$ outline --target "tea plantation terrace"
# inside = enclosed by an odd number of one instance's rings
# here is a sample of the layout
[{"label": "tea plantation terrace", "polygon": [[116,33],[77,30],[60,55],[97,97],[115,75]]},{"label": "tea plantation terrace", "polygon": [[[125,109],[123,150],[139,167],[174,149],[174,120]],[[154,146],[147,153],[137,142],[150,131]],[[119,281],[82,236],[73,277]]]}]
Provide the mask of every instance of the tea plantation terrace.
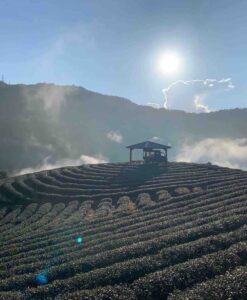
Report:
[{"label": "tea plantation terrace", "polygon": [[205,164],[178,163],[168,162],[166,166],[162,164],[142,164],[126,163],[87,165],[76,167],[68,167],[8,178],[0,184],[0,299],[67,299],[234,299],[247,299],[247,172]]}]

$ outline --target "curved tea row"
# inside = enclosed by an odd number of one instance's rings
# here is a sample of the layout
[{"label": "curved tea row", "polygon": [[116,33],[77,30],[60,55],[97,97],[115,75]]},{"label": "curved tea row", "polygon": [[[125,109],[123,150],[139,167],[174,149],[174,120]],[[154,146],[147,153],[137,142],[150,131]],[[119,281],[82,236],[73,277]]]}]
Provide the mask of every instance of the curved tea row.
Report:
[{"label": "curved tea row", "polygon": [[[207,293],[215,299],[225,299],[234,294],[235,299],[243,299],[247,296],[246,287],[247,249],[247,172],[206,165],[171,163],[166,170],[161,166],[144,166],[124,164],[104,164],[60,169],[17,177],[5,182],[0,191],[3,198],[0,211],[0,299],[146,299],[202,299]],[[54,188],[63,197],[64,201],[53,200]],[[15,193],[22,193],[21,197],[14,206]],[[14,192],[5,193],[7,184]],[[21,190],[19,186],[20,182],[27,188]],[[33,193],[34,185],[37,191],[33,197]],[[28,189],[30,193],[27,198]]]},{"label": "curved tea row", "polygon": [[230,182],[246,179],[246,174],[238,170],[231,170],[208,165],[185,164],[169,163],[168,167],[160,166],[150,166],[139,164],[134,165],[126,163],[117,164],[86,165],[79,167],[69,167],[35,173],[8,179],[0,186],[0,202],[20,204],[31,203],[35,198],[35,202],[63,202],[99,199],[111,197],[115,204],[118,198],[125,195],[134,196],[142,192],[148,192],[153,195],[155,190],[164,188],[173,193],[174,189],[180,187],[187,187],[191,188],[199,186],[206,189],[213,185],[223,182]]}]

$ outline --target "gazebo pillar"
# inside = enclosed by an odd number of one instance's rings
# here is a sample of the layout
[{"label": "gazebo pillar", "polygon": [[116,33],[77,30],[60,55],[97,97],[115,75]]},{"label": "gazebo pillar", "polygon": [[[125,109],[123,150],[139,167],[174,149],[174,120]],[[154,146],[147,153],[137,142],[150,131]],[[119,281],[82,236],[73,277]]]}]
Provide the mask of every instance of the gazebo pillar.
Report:
[{"label": "gazebo pillar", "polygon": [[132,150],[134,149],[130,148],[130,162],[132,162]]},{"label": "gazebo pillar", "polygon": [[165,159],[167,161],[165,161],[167,165],[168,159],[168,151],[169,150],[165,149]]}]

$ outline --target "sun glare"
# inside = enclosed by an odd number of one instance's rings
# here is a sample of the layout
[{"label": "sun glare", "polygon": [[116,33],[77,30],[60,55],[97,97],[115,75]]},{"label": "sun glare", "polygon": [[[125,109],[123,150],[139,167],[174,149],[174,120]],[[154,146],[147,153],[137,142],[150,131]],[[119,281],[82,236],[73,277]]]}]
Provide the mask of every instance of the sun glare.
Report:
[{"label": "sun glare", "polygon": [[175,53],[172,52],[168,52],[162,55],[159,61],[159,65],[160,71],[164,74],[174,74],[178,73],[181,69],[181,66],[182,62],[180,56]]}]

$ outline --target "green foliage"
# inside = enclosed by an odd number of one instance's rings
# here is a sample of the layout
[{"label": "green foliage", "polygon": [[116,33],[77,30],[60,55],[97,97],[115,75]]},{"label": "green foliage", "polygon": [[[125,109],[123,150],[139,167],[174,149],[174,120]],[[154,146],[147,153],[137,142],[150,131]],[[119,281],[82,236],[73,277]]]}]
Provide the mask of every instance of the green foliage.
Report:
[{"label": "green foliage", "polygon": [[[0,188],[0,299],[34,300],[39,299],[126,299],[130,300],[153,299],[245,299],[247,295],[246,282],[247,248],[247,172],[222,168],[208,169],[206,165],[170,163],[167,170],[150,168],[148,177],[148,169],[137,165],[124,164],[104,164],[58,169],[9,179]],[[36,280],[37,275],[45,273],[49,283],[40,286]],[[83,243],[76,243],[76,237],[83,237]],[[178,187],[182,188],[182,192],[178,193]]]},{"label": "green foliage", "polygon": [[8,175],[6,171],[0,171],[0,180],[5,179],[9,176]]}]

